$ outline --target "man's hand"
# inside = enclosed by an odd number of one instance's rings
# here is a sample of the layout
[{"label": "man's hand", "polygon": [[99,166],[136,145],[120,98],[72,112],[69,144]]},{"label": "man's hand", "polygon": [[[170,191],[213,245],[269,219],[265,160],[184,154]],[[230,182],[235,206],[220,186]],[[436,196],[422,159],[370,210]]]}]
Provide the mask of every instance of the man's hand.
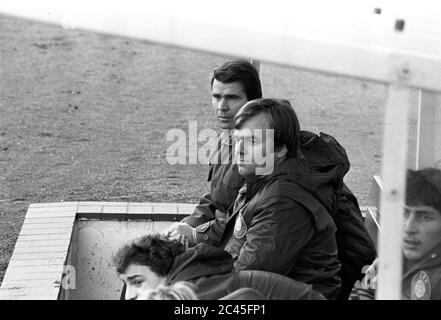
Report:
[{"label": "man's hand", "polygon": [[366,269],[365,276],[362,280],[362,287],[365,289],[376,289],[377,285],[378,268],[378,264],[379,262],[377,257],[372,264]]},{"label": "man's hand", "polygon": [[193,230],[194,228],[189,225],[185,223],[179,222],[180,223],[175,223],[172,225],[164,232],[166,236],[170,237],[171,239],[175,239],[185,244],[186,240],[188,242],[188,246],[193,246],[196,244],[193,235]]}]

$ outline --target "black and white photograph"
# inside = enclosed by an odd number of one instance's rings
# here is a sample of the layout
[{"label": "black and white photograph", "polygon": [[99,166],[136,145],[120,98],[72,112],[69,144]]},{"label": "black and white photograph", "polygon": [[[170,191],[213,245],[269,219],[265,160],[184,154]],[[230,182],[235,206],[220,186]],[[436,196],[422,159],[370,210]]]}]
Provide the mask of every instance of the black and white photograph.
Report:
[{"label": "black and white photograph", "polygon": [[[289,1],[285,0],[198,0],[54,1],[4,0],[0,2],[0,300],[186,300],[169,306],[170,318],[267,318],[275,309],[270,300],[441,300],[441,4],[434,0]],[[206,304],[189,300],[213,300]]]}]

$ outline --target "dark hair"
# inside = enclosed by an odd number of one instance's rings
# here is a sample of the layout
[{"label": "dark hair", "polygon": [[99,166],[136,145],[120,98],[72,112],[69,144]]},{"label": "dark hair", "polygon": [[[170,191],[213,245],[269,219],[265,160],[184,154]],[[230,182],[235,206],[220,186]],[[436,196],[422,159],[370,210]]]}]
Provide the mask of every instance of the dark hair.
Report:
[{"label": "dark hair", "polygon": [[296,114],[289,101],[284,99],[272,99],[267,98],[263,99],[258,99],[250,101],[243,106],[238,112],[234,118],[233,129],[239,129],[245,121],[252,117],[262,113],[266,114],[270,125],[269,129],[274,129],[274,146],[275,150],[279,149],[286,146],[288,152],[287,154],[288,158],[294,157],[299,155],[299,147],[300,125]]},{"label": "dark hair", "polygon": [[407,170],[406,203],[409,205],[425,205],[433,207],[441,213],[441,170],[434,168],[427,168],[419,170]]},{"label": "dark hair", "polygon": [[211,81],[211,86],[213,86],[214,79],[220,82],[225,83],[239,82],[243,85],[247,100],[257,99],[262,97],[262,93],[261,84],[258,72],[254,66],[248,61],[243,59],[234,59],[236,60],[229,61],[220,66],[214,69],[213,74]]},{"label": "dark hair", "polygon": [[175,240],[171,240],[160,234],[150,234],[137,239],[136,239],[120,248],[112,258],[112,260],[117,272],[121,274],[125,272],[128,266],[131,264],[146,266],[150,267],[152,271],[161,276],[167,275],[173,263],[175,257],[184,252],[185,249],[183,244]]}]

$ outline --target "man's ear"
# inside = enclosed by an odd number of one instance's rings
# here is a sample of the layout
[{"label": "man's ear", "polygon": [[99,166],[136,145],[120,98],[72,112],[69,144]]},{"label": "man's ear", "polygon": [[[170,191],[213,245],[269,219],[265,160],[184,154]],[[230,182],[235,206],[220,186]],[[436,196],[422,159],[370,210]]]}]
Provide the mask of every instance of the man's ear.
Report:
[{"label": "man's ear", "polygon": [[286,156],[286,155],[288,151],[285,145],[284,145],[281,147],[276,151],[275,152],[276,158],[279,159],[285,156]]}]

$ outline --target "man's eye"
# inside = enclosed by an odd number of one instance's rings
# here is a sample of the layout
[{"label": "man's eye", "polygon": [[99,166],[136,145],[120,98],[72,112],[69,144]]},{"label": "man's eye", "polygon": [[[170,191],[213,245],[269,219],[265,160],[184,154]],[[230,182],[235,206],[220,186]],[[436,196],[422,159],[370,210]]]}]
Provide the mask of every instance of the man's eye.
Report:
[{"label": "man's eye", "polygon": [[135,286],[140,287],[142,284],[144,282],[139,280],[134,282]]},{"label": "man's eye", "polygon": [[430,221],[432,220],[432,216],[429,214],[423,214],[422,217],[423,220],[426,221]]}]

